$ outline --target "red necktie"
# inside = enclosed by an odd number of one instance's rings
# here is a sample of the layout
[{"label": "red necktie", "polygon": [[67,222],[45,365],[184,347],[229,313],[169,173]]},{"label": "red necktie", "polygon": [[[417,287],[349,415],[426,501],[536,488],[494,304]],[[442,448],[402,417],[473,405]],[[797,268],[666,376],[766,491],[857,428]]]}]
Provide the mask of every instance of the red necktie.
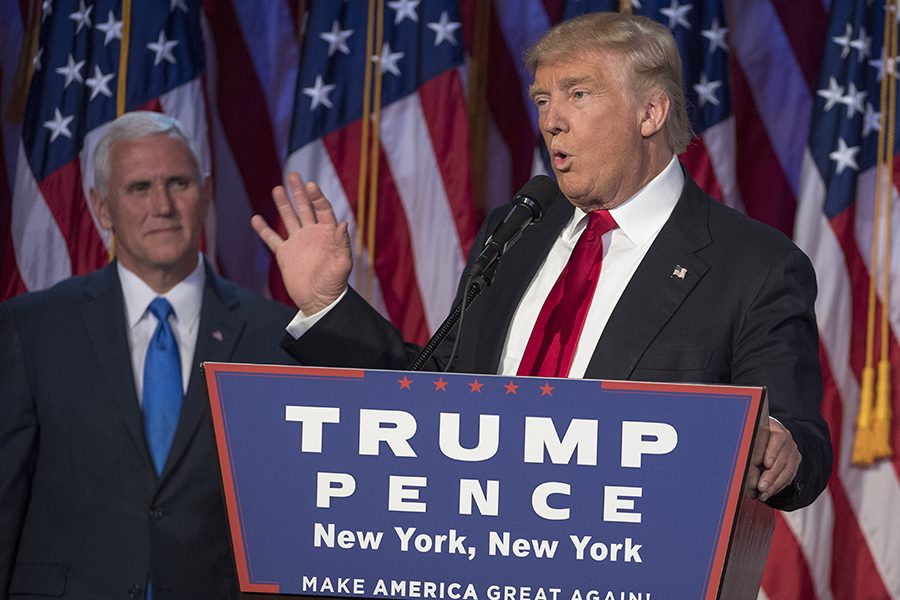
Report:
[{"label": "red necktie", "polygon": [[524,352],[517,374],[550,377],[567,377],[599,277],[603,253],[602,235],[617,226],[613,218],[606,209],[589,212],[587,227],[577,242],[565,267],[545,300]]}]

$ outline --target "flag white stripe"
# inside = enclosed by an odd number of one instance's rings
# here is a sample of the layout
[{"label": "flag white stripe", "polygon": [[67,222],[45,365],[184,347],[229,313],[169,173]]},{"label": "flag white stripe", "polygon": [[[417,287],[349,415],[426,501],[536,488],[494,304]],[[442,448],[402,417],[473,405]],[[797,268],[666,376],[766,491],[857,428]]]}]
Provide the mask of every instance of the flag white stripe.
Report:
[{"label": "flag white stripe", "polygon": [[13,195],[11,213],[12,240],[19,272],[27,289],[32,290],[42,289],[72,275],[71,262],[66,241],[55,220],[39,188],[32,172],[25,152],[24,145],[20,144],[17,173]]},{"label": "flag white stripe", "polygon": [[836,471],[847,492],[855,516],[871,550],[873,559],[887,587],[900,595],[900,547],[895,543],[900,537],[900,483],[891,464],[884,461],[872,468],[860,468],[851,464],[852,447],[855,434],[855,421],[859,400],[859,383],[850,367],[849,345],[851,324],[850,282],[840,245],[822,211],[825,195],[825,187],[811,154],[807,152],[805,157],[797,219],[798,243],[809,255],[816,269],[820,288],[817,311],[822,342],[827,349],[829,363],[843,402],[843,417],[841,425],[841,440]]},{"label": "flag white stripe", "polygon": [[817,600],[832,600],[831,583],[832,550],[834,518],[834,508],[830,491],[828,487],[812,505],[802,510],[781,513],[793,533],[804,555],[808,570],[815,589]]},{"label": "flag white stripe", "polygon": [[448,199],[418,95],[413,93],[382,110],[380,136],[407,219],[413,254],[411,258],[422,299],[429,332],[433,333],[450,311],[458,282],[465,261]]},{"label": "flag white stripe", "polygon": [[[355,219],[355,215],[349,202],[322,140],[318,138],[294,152],[289,156],[285,166],[285,173],[296,171],[306,180],[315,181],[333,206],[337,222],[348,222],[351,243],[355,251],[357,225]],[[367,298],[369,303],[385,317],[389,318],[384,301],[378,276],[373,276],[372,298]],[[361,281],[367,281],[368,273],[367,253],[363,252],[362,260],[354,260],[353,270],[349,283],[356,288],[357,277]],[[364,289],[357,289],[362,294],[366,293]],[[395,268],[406,268],[403,264]]]},{"label": "flag white stripe", "polygon": [[798,193],[803,154],[811,122],[812,100],[803,75],[777,13],[770,1],[729,0],[731,22],[740,24],[729,29],[736,59],[742,68],[769,139],[795,195]]},{"label": "flag white stripe", "polygon": [[723,196],[722,200],[727,205],[742,212],[746,212],[738,185],[735,171],[736,155],[735,122],[733,115],[723,121],[707,129],[702,135],[718,184]]}]

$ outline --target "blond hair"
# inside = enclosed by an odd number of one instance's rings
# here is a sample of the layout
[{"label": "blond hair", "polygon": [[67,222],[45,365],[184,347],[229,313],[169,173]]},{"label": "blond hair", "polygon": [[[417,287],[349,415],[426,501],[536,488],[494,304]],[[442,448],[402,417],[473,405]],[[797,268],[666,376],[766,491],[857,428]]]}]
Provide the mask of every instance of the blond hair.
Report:
[{"label": "blond hair", "polygon": [[662,91],[669,99],[669,115],[662,129],[668,144],[676,154],[684,150],[692,138],[682,81],[682,66],[677,44],[668,28],[646,17],[612,12],[600,12],[586,14],[563,22],[548,31],[525,53],[525,64],[533,77],[540,64],[567,58],[581,54],[607,51],[619,54],[622,58],[625,73],[633,92]]}]

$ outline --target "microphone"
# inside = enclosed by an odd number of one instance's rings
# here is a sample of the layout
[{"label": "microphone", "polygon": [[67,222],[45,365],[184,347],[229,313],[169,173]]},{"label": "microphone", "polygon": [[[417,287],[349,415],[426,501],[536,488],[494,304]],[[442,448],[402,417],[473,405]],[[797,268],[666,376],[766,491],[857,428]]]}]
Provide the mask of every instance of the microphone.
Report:
[{"label": "microphone", "polygon": [[514,198],[509,212],[487,240],[484,247],[474,263],[469,275],[471,281],[482,274],[502,256],[519,238],[526,227],[539,221],[546,210],[559,193],[558,185],[547,175],[535,175],[523,186]]}]

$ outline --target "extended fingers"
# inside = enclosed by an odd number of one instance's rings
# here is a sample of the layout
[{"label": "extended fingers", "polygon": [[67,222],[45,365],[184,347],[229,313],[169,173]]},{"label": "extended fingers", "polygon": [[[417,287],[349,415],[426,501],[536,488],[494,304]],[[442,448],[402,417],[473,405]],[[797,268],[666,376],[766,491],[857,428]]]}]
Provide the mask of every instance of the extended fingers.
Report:
[{"label": "extended fingers", "polygon": [[[272,198],[281,219],[285,226],[288,235],[297,230],[302,226],[298,215],[290,201],[288,194],[284,186],[276,186],[272,191]],[[254,228],[259,232],[254,222]]]},{"label": "extended fingers", "polygon": [[258,215],[254,215],[251,219],[251,224],[254,230],[260,238],[274,254],[284,241],[278,233],[271,228],[262,216]]},{"label": "extended fingers", "polygon": [[331,203],[326,198],[317,184],[309,181],[306,185],[306,195],[311,204],[316,222],[327,224],[336,224],[336,220]]}]

